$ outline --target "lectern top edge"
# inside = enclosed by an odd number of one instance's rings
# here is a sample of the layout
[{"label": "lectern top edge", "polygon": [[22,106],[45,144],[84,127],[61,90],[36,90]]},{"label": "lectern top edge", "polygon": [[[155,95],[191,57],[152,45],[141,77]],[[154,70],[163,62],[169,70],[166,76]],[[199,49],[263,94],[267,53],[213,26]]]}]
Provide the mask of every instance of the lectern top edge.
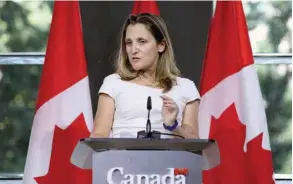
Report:
[{"label": "lectern top edge", "polygon": [[87,145],[97,152],[101,151],[112,150],[164,150],[177,151],[181,150],[183,151],[187,151],[199,154],[204,150],[215,143],[215,140],[203,139],[162,139],[140,138],[141,139],[134,138],[85,138],[80,140],[80,142]]},{"label": "lectern top edge", "polygon": [[159,139],[145,138],[141,139],[133,138],[83,138],[79,140],[82,142],[91,142],[102,141],[100,142],[109,141],[121,141],[128,142],[126,141],[134,142],[132,141],[139,142],[151,141],[156,142],[166,142],[164,143],[173,142],[179,143],[182,142],[189,142],[208,143],[208,142],[213,143],[215,142],[215,140],[209,139]]}]

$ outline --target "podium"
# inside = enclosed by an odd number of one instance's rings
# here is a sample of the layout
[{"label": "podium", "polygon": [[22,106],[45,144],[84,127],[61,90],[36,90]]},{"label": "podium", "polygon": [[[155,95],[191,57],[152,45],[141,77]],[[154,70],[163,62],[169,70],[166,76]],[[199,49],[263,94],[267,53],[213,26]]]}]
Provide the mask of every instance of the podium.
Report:
[{"label": "podium", "polygon": [[71,160],[74,164],[84,168],[92,168],[93,175],[93,184],[202,184],[202,170],[211,168],[219,164],[219,153],[217,145],[213,140],[199,139],[145,139],[123,138],[88,138],[80,140],[74,151]]}]

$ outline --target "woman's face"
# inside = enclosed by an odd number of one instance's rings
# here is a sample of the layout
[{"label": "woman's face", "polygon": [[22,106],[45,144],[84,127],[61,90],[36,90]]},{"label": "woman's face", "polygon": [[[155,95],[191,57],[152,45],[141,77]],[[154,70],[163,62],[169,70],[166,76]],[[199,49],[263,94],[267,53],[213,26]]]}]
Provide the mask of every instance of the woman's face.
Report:
[{"label": "woman's face", "polygon": [[159,52],[163,52],[165,48],[165,46],[164,42],[158,44],[153,36],[148,30],[144,24],[138,23],[137,24],[128,26],[126,31],[125,42],[125,46],[127,54],[129,60],[131,65],[135,71],[142,70],[153,70],[156,68],[157,60],[159,56]]}]

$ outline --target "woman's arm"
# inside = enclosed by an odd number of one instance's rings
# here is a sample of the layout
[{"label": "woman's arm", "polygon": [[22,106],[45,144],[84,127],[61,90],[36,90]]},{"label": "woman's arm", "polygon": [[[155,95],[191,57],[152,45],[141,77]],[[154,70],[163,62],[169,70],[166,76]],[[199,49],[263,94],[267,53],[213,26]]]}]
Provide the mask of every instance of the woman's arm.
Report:
[{"label": "woman's arm", "polygon": [[186,104],[183,114],[183,118],[181,128],[179,125],[173,132],[176,134],[178,134],[188,139],[189,138],[199,138],[198,133],[198,112],[199,100],[195,100]]},{"label": "woman's arm", "polygon": [[109,96],[107,94],[101,93],[99,96],[97,111],[95,117],[93,129],[90,135],[90,137],[109,137],[111,130],[112,125],[113,123],[115,107],[114,104],[114,100]]}]

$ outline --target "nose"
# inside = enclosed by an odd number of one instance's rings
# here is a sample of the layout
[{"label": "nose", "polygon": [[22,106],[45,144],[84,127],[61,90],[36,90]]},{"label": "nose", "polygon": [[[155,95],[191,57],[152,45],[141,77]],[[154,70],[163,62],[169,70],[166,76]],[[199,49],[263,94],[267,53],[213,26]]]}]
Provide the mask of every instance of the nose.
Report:
[{"label": "nose", "polygon": [[138,52],[138,48],[137,44],[134,43],[132,46],[132,54],[137,53]]}]

